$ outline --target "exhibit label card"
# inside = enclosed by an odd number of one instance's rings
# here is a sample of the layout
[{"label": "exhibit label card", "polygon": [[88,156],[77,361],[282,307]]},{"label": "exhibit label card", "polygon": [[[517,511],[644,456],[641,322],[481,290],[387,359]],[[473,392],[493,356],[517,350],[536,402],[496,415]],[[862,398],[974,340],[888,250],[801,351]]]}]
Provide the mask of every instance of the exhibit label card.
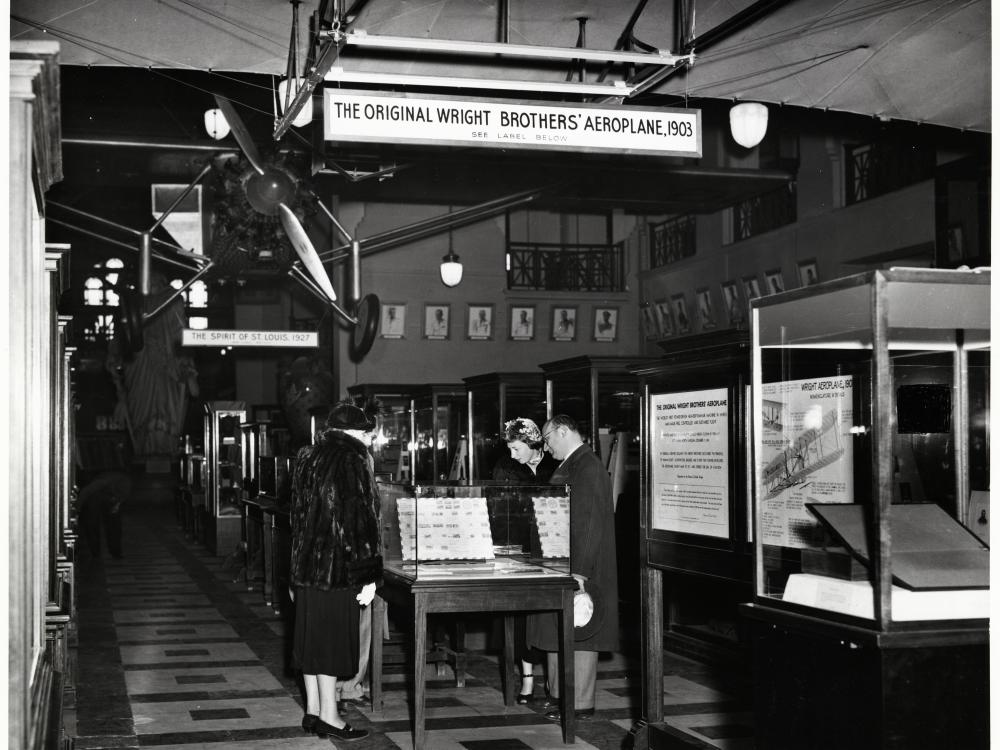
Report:
[{"label": "exhibit label card", "polygon": [[652,528],[657,529],[726,538],[730,535],[729,500],[729,419],[728,388],[652,395],[650,400],[651,438],[651,490]]},{"label": "exhibit label card", "polygon": [[532,501],[542,554],[542,558],[568,558],[570,554],[570,525],[569,518],[570,502],[568,497],[532,497]]},{"label": "exhibit label card", "polygon": [[759,438],[757,501],[760,505],[762,543],[797,548],[815,547],[819,541],[819,523],[805,507],[806,503],[853,503],[852,399],[853,383],[851,376],[832,377],[765,383],[762,387],[763,433]]},{"label": "exhibit label card", "polygon": [[424,561],[435,560],[494,559],[493,543],[486,500],[484,497],[468,498],[449,498],[425,497],[418,500],[414,498],[398,498],[397,505],[403,559]]}]

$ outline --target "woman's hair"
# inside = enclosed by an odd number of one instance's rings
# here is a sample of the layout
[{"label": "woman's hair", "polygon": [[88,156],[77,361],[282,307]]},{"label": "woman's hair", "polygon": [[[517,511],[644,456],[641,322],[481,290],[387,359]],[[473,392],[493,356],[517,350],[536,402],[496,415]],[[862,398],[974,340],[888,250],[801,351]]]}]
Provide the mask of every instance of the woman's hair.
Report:
[{"label": "woman's hair", "polygon": [[516,418],[509,421],[504,424],[504,440],[508,443],[519,441],[523,442],[529,447],[536,450],[543,446],[542,434],[537,425],[533,420],[526,418]]}]

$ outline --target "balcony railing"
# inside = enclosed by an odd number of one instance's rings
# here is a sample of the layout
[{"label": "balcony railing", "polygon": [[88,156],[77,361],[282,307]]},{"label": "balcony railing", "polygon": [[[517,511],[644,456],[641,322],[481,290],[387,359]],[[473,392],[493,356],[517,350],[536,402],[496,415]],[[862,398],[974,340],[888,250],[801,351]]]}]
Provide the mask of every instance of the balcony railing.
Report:
[{"label": "balcony railing", "polygon": [[866,144],[846,146],[846,203],[851,204],[882,195],[931,177],[933,173],[935,155],[933,149],[917,144],[888,141],[878,141]]},{"label": "balcony railing", "polygon": [[615,292],[624,290],[624,243],[609,245],[510,242],[507,249],[508,259],[507,284],[509,290],[546,290],[584,292]]},{"label": "balcony railing", "polygon": [[733,240],[738,241],[747,239],[795,222],[797,217],[796,183],[792,182],[773,191],[752,197],[734,205],[732,210],[733,224]]},{"label": "balcony railing", "polygon": [[693,256],[696,251],[696,223],[693,216],[683,216],[656,223],[650,223],[650,267],[655,268],[667,265],[687,257]]}]

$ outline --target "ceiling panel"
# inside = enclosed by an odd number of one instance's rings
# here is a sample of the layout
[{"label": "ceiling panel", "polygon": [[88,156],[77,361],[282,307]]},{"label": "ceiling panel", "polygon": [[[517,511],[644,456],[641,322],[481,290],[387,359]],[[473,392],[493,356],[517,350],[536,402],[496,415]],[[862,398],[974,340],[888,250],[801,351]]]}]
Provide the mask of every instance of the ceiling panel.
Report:
[{"label": "ceiling panel", "polygon": [[[989,0],[791,0],[747,27],[703,49],[696,49],[694,66],[670,78],[653,91],[662,96],[750,99],[984,131],[990,131],[989,65],[990,49]],[[62,43],[62,62],[77,65],[107,65],[282,74],[285,70],[291,30],[291,4],[276,0],[12,0],[11,37],[57,39]],[[573,47],[579,31],[578,17],[586,17],[586,47],[612,49],[637,4],[636,0],[509,0],[509,42]],[[368,0],[353,26],[371,33],[495,42],[499,29],[498,2],[487,0]],[[501,74],[512,67],[531,78],[565,78],[565,67],[507,65],[494,60],[435,60],[412,55],[385,56],[348,48],[338,63],[349,69],[424,72],[444,69],[458,75]],[[669,0],[648,0],[636,26],[636,38],[663,49],[672,47],[674,3]],[[695,38],[754,4],[749,0],[711,1],[696,2]],[[301,4],[302,44],[304,49],[307,19],[319,3],[306,1]]]}]

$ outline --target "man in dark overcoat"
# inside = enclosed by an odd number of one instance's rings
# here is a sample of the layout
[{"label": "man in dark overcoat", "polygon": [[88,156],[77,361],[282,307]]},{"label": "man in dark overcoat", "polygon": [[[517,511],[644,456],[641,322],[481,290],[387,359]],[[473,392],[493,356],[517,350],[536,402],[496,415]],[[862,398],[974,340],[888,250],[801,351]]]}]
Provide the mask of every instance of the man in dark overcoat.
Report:
[{"label": "man in dark overcoat", "polygon": [[[601,461],[589,446],[584,443],[576,422],[566,415],[557,415],[544,424],[542,432],[546,449],[561,463],[549,480],[551,484],[568,484],[570,488],[570,558],[571,572],[582,589],[591,593],[595,603],[594,621],[584,628],[577,628],[574,658],[575,702],[576,718],[583,719],[592,716],[595,710],[597,669],[599,652],[619,650],[619,633],[615,528],[611,478]],[[530,615],[527,628],[528,643],[546,652],[549,690],[556,707],[545,715],[548,719],[561,720],[558,708],[558,621],[555,612]]]}]

